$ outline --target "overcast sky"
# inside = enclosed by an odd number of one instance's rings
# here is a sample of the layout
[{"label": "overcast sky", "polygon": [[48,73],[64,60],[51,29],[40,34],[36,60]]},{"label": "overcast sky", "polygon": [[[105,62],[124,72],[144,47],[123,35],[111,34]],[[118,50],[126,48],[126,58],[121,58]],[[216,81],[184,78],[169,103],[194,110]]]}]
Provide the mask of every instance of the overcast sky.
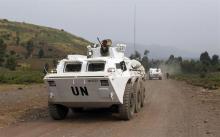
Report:
[{"label": "overcast sky", "polygon": [[144,46],[153,45],[159,45],[162,47],[173,47],[177,49],[194,53],[198,53],[206,50],[213,54],[214,53],[220,54],[220,0],[0,0],[0,18],[6,18],[15,21],[24,21],[30,23],[53,27],[65,30],[94,42],[97,36],[101,38],[110,38],[114,41],[121,41],[129,43],[133,43],[133,31],[134,5],[136,5],[136,38],[137,43]]}]

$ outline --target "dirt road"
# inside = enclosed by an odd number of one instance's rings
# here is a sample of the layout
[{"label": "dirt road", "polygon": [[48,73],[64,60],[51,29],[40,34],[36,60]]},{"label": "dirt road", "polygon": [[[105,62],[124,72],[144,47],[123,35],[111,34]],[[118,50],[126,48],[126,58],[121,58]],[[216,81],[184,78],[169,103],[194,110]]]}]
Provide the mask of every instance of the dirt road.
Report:
[{"label": "dirt road", "polygon": [[47,117],[32,121],[17,123],[0,129],[0,136],[3,137],[72,137],[220,137],[220,96],[219,91],[207,91],[201,88],[195,87],[179,82],[171,80],[154,80],[145,82],[148,92],[148,96],[146,104],[143,110],[139,113],[130,121],[120,121],[115,117],[110,115],[109,113],[99,112],[94,113],[90,112],[74,115],[70,114],[66,120],[60,121],[55,121]]}]

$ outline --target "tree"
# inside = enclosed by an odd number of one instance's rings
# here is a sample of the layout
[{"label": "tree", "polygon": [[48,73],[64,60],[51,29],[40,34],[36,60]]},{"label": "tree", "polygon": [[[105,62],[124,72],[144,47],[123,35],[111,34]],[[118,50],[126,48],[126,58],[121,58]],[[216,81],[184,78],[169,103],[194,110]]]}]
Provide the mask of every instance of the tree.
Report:
[{"label": "tree", "polygon": [[173,54],[171,56],[170,54],[169,60],[174,60],[174,58],[175,58]]},{"label": "tree", "polygon": [[201,74],[205,76],[207,72],[211,69],[210,67],[211,63],[211,59],[207,51],[206,51],[202,53],[201,53],[200,57],[201,67],[201,72],[199,73],[203,73]]},{"label": "tree", "polygon": [[182,61],[181,66],[182,71],[184,72],[191,73],[195,73],[199,71],[200,71],[201,67],[200,63],[201,65],[201,63],[198,62],[192,59],[193,60],[186,60]]},{"label": "tree", "polygon": [[15,57],[11,56],[9,56],[6,60],[6,62],[5,67],[11,70],[15,70],[17,65],[17,63]]},{"label": "tree", "polygon": [[201,63],[207,66],[211,64],[211,60],[209,55],[207,51],[206,51],[202,53],[201,52],[200,59]]},{"label": "tree", "polygon": [[181,56],[180,55],[177,59],[178,63],[182,63],[182,59],[183,60]]},{"label": "tree", "polygon": [[130,55],[129,59],[130,58],[131,59],[135,59],[139,61],[141,61],[141,54],[137,51],[135,51],[135,53]]},{"label": "tree", "polygon": [[175,58],[174,55],[170,55],[169,60],[168,58],[168,63],[172,63],[173,62]]},{"label": "tree", "polygon": [[38,53],[38,57],[41,58],[44,56],[44,50],[41,48]]},{"label": "tree", "polygon": [[6,45],[2,39],[0,39],[0,66],[2,66],[5,60],[5,59]]},{"label": "tree", "polygon": [[135,59],[139,61],[141,60],[141,54],[137,51],[135,51],[135,53],[130,55],[130,59]]},{"label": "tree", "polygon": [[134,54],[132,54],[128,57],[131,59],[135,59]]},{"label": "tree", "polygon": [[212,65],[217,65],[219,62],[219,56],[217,55],[213,55],[212,58],[211,63],[212,61]]},{"label": "tree", "polygon": [[57,62],[54,58],[53,60],[53,67],[56,67],[57,66]]},{"label": "tree", "polygon": [[27,58],[31,56],[34,48],[34,44],[33,40],[29,40],[27,43],[26,47],[27,53],[27,57],[26,55]]},{"label": "tree", "polygon": [[136,60],[141,61],[141,54],[137,51],[135,51],[135,55],[134,53],[135,57],[135,59],[138,59]]},{"label": "tree", "polygon": [[146,72],[149,68],[149,61],[148,56],[149,52],[150,51],[146,50],[144,51],[144,55],[141,61],[142,64],[145,69]]},{"label": "tree", "polygon": [[149,50],[145,50],[144,53],[145,56],[149,56],[147,55],[151,52]]}]

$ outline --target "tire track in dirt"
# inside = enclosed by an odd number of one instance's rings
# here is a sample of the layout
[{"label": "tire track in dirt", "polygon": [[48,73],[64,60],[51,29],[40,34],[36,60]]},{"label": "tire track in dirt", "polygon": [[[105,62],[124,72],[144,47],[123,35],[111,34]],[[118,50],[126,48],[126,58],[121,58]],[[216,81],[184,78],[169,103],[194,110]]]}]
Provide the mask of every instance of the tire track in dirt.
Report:
[{"label": "tire track in dirt", "polygon": [[[34,121],[19,123],[0,129],[0,137],[38,137],[76,137],[124,137],[122,136],[131,137],[210,137],[218,137],[220,129],[219,123],[220,123],[218,115],[219,107],[215,106],[215,117],[213,117],[213,113],[207,113],[207,107],[210,108],[206,104],[202,104],[198,94],[201,93],[201,88],[195,88],[184,83],[171,80],[154,80],[150,81],[146,81],[147,97],[145,106],[140,113],[136,114],[134,118],[130,121],[119,121],[116,117],[104,112],[95,113],[89,112],[74,115],[70,114],[64,121],[55,121],[49,118],[42,119]],[[211,114],[213,119],[205,123],[204,122]],[[218,121],[214,123],[213,120]]]}]

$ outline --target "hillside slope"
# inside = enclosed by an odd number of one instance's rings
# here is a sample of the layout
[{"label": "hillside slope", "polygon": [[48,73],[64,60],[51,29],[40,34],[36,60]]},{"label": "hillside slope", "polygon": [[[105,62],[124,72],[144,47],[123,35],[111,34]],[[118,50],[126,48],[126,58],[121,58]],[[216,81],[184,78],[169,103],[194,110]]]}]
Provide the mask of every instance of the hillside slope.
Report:
[{"label": "hillside slope", "polygon": [[[7,46],[7,53],[10,54],[11,52],[15,52],[16,56],[20,59],[33,58],[37,58],[40,50],[43,50],[44,54],[44,58],[57,58],[66,56],[68,54],[75,54],[73,53],[85,54],[86,48],[86,46],[90,44],[90,42],[84,39],[71,34],[61,29],[61,30],[56,29],[52,28],[46,27],[30,24],[24,22],[22,23],[9,21],[5,19],[0,19],[0,38],[3,39]],[[31,52],[31,56],[27,57],[27,48],[30,43],[32,43],[33,47]]]}]

